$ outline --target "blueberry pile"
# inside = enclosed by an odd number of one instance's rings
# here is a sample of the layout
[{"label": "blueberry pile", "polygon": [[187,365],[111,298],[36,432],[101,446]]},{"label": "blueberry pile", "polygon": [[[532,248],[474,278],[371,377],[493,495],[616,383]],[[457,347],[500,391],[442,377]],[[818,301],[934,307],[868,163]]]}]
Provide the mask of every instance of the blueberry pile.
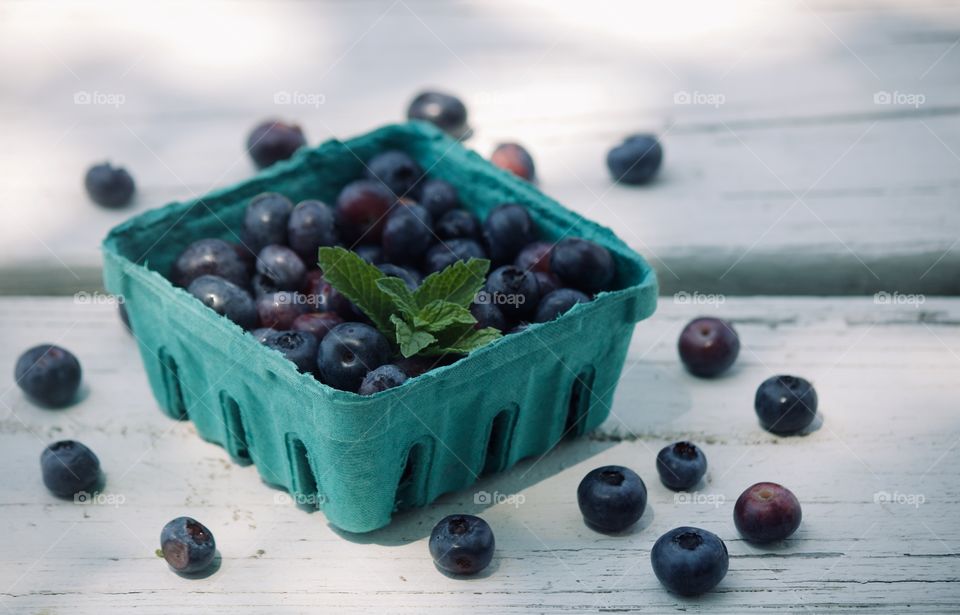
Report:
[{"label": "blueberry pile", "polygon": [[[552,243],[544,241],[526,206],[507,202],[493,208],[483,221],[464,207],[457,189],[443,179],[428,177],[413,158],[401,150],[387,150],[366,161],[364,176],[345,183],[332,205],[315,199],[294,203],[279,193],[263,193],[252,198],[246,206],[240,243],[233,243],[217,238],[202,238],[188,245],[175,260],[168,277],[214,311],[253,333],[262,344],[281,353],[302,371],[335,388],[370,395],[399,385],[425,371],[423,361],[412,365],[393,339],[350,299],[318,267],[318,249],[333,246],[345,247],[378,269],[383,278],[397,278],[413,293],[429,275],[443,272],[455,264],[480,259],[490,262],[486,280],[468,308],[475,329],[490,329],[501,334],[522,331],[530,324],[550,321],[614,285],[617,272],[613,255],[603,246],[582,238],[564,237]],[[427,369],[467,353],[450,352],[454,357],[431,356]]]}]

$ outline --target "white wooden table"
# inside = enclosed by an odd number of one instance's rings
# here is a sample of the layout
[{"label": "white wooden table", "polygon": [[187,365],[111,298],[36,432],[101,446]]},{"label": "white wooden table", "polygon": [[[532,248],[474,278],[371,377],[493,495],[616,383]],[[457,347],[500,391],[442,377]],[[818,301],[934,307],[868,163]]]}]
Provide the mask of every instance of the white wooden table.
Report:
[{"label": "white wooden table", "polygon": [[[127,215],[177,199],[188,199],[248,177],[254,172],[242,146],[248,130],[264,117],[279,116],[301,122],[312,145],[333,136],[348,137],[402,118],[408,101],[421,87],[440,87],[460,94],[468,105],[476,135],[467,144],[485,154],[501,139],[524,142],[535,155],[542,188],[568,206],[614,228],[658,268],[664,290],[753,294],[960,293],[960,217],[955,213],[960,197],[960,4],[945,0],[891,0],[881,3],[830,0],[565,3],[519,0],[313,2],[256,0],[240,3],[9,2],[0,5],[0,58],[0,134],[0,294],[63,293],[99,284],[98,239]],[[647,189],[612,186],[604,165],[605,152],[627,134],[642,129],[661,133],[667,154],[661,179]],[[84,169],[105,157],[129,167],[139,185],[137,203],[125,212],[102,211],[89,203],[81,188]],[[275,96],[285,94],[302,104],[275,104]]]},{"label": "white wooden table", "polygon": [[[150,396],[135,345],[109,305],[79,305],[70,298],[22,298],[0,300],[0,434],[0,465],[6,474],[0,494],[0,608],[11,613],[225,613],[374,612],[422,613],[475,611],[498,613],[612,611],[740,613],[758,611],[956,612],[960,605],[960,527],[956,522],[960,491],[957,464],[960,418],[956,406],[960,368],[960,300],[927,298],[919,305],[878,305],[871,299],[726,298],[719,306],[688,306],[664,298],[656,315],[638,326],[609,420],[598,431],[429,506],[400,516],[386,529],[364,536],[344,536],[327,525],[321,513],[307,514],[260,480],[254,468],[234,465],[222,448],[200,441],[191,425],[166,419]],[[660,588],[649,565],[649,549],[662,532],[688,523],[720,534],[731,552],[730,572],[714,592],[697,599],[679,599]],[[608,462],[629,465],[641,474],[649,490],[649,506],[635,531],[619,538],[598,534],[584,527],[575,502],[575,487],[586,471]],[[11,380],[18,350],[45,340],[71,348],[83,362],[86,394],[80,404],[58,411],[39,409],[24,399]],[[427,553],[426,536],[439,517],[456,512],[480,513],[493,526],[499,547],[489,572],[470,580],[455,580],[436,572]],[[761,549],[740,540],[731,521],[733,502],[744,488],[760,480],[780,481],[795,492],[803,504],[804,524],[785,544]],[[759,429],[751,406],[755,388],[765,377],[785,371],[812,379],[820,395],[823,426],[807,437],[777,438]],[[710,382],[687,376],[676,357],[676,337],[687,320],[705,311],[733,320],[744,342],[741,357],[729,375]],[[108,476],[100,503],[78,504],[57,500],[42,487],[38,457],[46,443],[69,436],[94,448]],[[213,529],[223,559],[219,570],[205,579],[187,580],[172,574],[155,554],[162,524],[178,515],[193,515]],[[681,502],[656,479],[655,452],[678,437],[701,443],[711,464],[705,484],[692,501]],[[509,497],[498,505],[477,505],[473,495],[481,490]]]}]

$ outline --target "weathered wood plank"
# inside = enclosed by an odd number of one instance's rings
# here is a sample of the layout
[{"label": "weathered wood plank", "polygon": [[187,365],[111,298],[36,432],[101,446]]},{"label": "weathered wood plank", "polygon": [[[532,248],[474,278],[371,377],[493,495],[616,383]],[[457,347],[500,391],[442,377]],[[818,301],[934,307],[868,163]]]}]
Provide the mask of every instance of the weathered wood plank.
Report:
[{"label": "weathered wood plank", "polygon": [[[741,612],[786,611],[954,612],[960,601],[960,529],[952,521],[960,501],[956,464],[960,423],[954,408],[960,364],[960,300],[925,298],[921,305],[876,305],[869,299],[724,298],[720,305],[683,305],[664,298],[656,316],[638,326],[609,420],[591,437],[565,443],[543,458],[527,460],[503,475],[486,478],[470,491],[450,494],[426,509],[401,515],[390,528],[364,536],[343,536],[260,481],[254,468],[234,465],[222,449],[199,440],[190,424],[167,420],[150,397],[134,343],[119,324],[113,306],[31,298],[0,300],[0,327],[9,351],[0,355],[0,460],[8,478],[0,495],[0,529],[8,539],[0,558],[0,603],[13,613],[98,612],[108,608],[163,613],[192,609],[210,613],[331,611],[448,612],[465,608],[511,613],[616,610]],[[731,554],[730,572],[716,592],[697,600],[680,600],[661,590],[649,567],[649,549],[659,534],[682,523],[704,527],[724,537]],[[637,528],[626,536],[608,537],[585,529],[575,504],[575,487],[587,470],[605,463],[627,464],[642,474],[649,490],[649,508]],[[10,379],[18,350],[40,341],[55,341],[73,349],[84,363],[87,397],[65,411],[40,410],[24,400]],[[464,511],[482,514],[495,529],[499,552],[490,574],[461,582],[438,574],[429,561],[424,537],[442,515]],[[779,480],[794,490],[804,504],[804,524],[785,545],[763,550],[740,541],[732,524],[732,503],[742,489],[758,480]],[[752,412],[753,391],[762,378],[784,370],[813,379],[819,391],[824,421],[820,429],[803,438],[775,438],[759,429]],[[81,505],[57,500],[43,490],[36,459],[47,441],[65,437],[79,438],[96,450],[108,475],[104,493],[122,502]],[[686,376],[675,356],[676,335],[688,319],[705,311],[733,319],[745,345],[739,363],[729,375],[712,382]],[[169,573],[153,553],[162,523],[182,513],[198,517],[215,531],[223,564],[209,579],[187,581]],[[656,480],[654,455],[659,448],[681,436],[702,443],[710,461],[709,475],[693,501],[679,499]],[[495,505],[475,504],[474,494],[483,491],[514,497]]]},{"label": "weathered wood plank", "polygon": [[[6,221],[0,228],[0,294],[71,292],[99,284],[99,239],[128,214],[244,180],[254,172],[241,147],[247,130],[261,117],[279,114],[302,122],[313,144],[334,135],[344,138],[401,118],[407,99],[421,86],[436,85],[461,93],[470,106],[476,134],[469,144],[486,154],[497,140],[514,139],[528,144],[537,158],[542,188],[566,205],[610,225],[659,268],[665,291],[839,294],[877,291],[955,293],[960,263],[958,201],[960,87],[953,78],[959,65],[960,9],[952,2],[892,2],[877,6],[828,2],[647,5],[561,6],[533,3],[360,2],[356,3],[246,3],[229,7],[230,28],[221,28],[224,11],[199,8],[187,27],[176,5],[128,8],[117,5],[16,3],[1,8],[0,53],[18,60],[0,67],[5,146],[0,153],[0,197]],[[612,186],[603,163],[604,152],[626,133],[644,128],[663,132],[667,156],[662,180],[644,190]],[[141,187],[137,203],[126,212],[102,212],[88,202],[80,185],[85,166],[107,157],[130,167]],[[278,91],[322,98],[322,104],[283,105],[273,103]],[[101,95],[102,104],[74,105],[77,92]],[[879,92],[892,93],[893,105],[874,102]],[[110,106],[110,95],[124,96],[122,104]],[[916,108],[906,98],[919,95],[924,99]],[[686,92],[694,104],[675,103]]]}]

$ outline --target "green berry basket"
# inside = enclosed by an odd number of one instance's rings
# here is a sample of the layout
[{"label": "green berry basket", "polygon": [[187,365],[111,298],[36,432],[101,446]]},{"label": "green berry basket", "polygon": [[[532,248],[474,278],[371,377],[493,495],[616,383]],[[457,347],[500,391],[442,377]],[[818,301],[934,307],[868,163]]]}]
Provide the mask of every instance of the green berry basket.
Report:
[{"label": "green berry basket", "polygon": [[[389,125],[345,142],[332,140],[273,166],[249,180],[190,202],[176,203],[145,213],[114,228],[103,242],[105,286],[110,292],[123,296],[154,395],[169,417],[192,420],[202,438],[223,446],[237,462],[254,463],[265,481],[288,490],[300,503],[321,508],[330,523],[350,532],[368,532],[387,525],[395,511],[425,505],[442,494],[469,486],[481,475],[502,471],[522,459],[544,453],[563,439],[595,428],[607,417],[635,323],[654,313],[658,286],[652,269],[609,230],[568,211],[533,186],[497,168],[427,123]],[[295,201],[311,198],[333,203],[342,185],[362,175],[363,161],[391,147],[407,151],[431,174],[455,184],[465,206],[482,218],[496,205],[510,201],[527,206],[545,240],[577,235],[605,245],[616,258],[615,288],[553,320],[501,338],[458,361],[412,379],[402,386],[366,397],[328,387],[264,346],[234,323],[216,314],[165,277],[178,254],[193,240],[211,236],[238,242],[245,207],[250,198],[264,191],[279,191]]]}]

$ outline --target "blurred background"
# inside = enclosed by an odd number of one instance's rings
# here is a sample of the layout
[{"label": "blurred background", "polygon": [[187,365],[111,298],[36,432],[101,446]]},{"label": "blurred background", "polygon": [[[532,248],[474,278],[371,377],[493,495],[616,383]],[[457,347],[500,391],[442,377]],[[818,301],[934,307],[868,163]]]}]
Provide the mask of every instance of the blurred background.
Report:
[{"label": "blurred background", "polygon": [[[941,0],[672,2],[425,1],[57,2],[7,0],[0,5],[0,294],[65,294],[100,288],[99,242],[110,228],[133,214],[176,200],[187,200],[252,176],[256,171],[243,146],[248,133],[262,119],[279,118],[300,124],[311,145],[405,119],[407,103],[422,89],[435,88],[459,95],[468,107],[473,136],[465,143],[486,157],[498,141],[518,141],[533,153],[541,189],[565,205],[612,228],[656,266],[664,293],[790,294],[955,293],[960,289],[960,121],[960,4]],[[614,185],[604,164],[607,150],[638,130],[661,136],[666,158],[658,180],[642,188]],[[128,168],[137,183],[135,202],[121,211],[94,206],[82,189],[86,168],[104,159]]]}]

